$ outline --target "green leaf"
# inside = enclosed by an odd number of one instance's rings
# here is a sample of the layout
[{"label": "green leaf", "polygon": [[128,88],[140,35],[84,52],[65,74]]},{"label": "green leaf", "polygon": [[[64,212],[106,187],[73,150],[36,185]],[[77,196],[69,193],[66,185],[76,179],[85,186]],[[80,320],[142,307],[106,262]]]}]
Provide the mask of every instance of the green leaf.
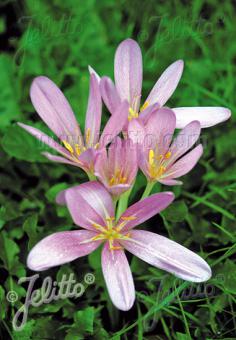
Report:
[{"label": "green leaf", "polygon": [[45,151],[45,145],[40,141],[35,138],[18,126],[10,126],[7,130],[2,140],[2,145],[5,152],[9,155],[16,158],[16,159],[23,160],[31,162],[49,162],[46,158],[41,155],[41,152]]},{"label": "green leaf", "polygon": [[14,241],[10,239],[5,231],[2,231],[0,235],[0,257],[3,261],[6,269],[8,269],[10,272],[13,267],[15,263],[16,259],[16,255],[18,254],[20,250],[19,247]]},{"label": "green leaf", "polygon": [[78,327],[79,331],[80,334],[84,334],[88,333],[92,334],[93,333],[94,321],[95,315],[95,311],[94,307],[88,307],[83,310],[78,311],[74,314],[74,318],[76,323],[76,327]]},{"label": "green leaf", "polygon": [[23,229],[26,233],[29,239],[28,248],[29,251],[36,242],[37,240],[37,229],[38,215],[36,214],[32,214],[34,215],[29,216],[25,221],[23,225]]},{"label": "green leaf", "polygon": [[13,73],[13,62],[10,56],[5,54],[0,55],[0,72],[1,76],[0,80],[1,84],[0,99],[0,129],[9,125],[12,120],[20,116],[20,111],[18,103],[18,97],[16,85],[16,80]]},{"label": "green leaf", "polygon": [[174,202],[166,209],[161,213],[166,219],[167,220],[171,222],[179,222],[183,221],[186,217],[188,212],[188,209],[184,201],[177,201],[175,202]]}]

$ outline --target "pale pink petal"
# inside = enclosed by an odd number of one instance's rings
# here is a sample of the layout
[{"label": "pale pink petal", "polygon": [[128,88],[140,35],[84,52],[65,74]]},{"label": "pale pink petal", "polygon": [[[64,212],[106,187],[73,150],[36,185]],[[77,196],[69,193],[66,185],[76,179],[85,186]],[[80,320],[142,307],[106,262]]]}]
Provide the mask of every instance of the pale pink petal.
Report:
[{"label": "pale pink petal", "polygon": [[201,156],[203,152],[203,148],[201,144],[200,144],[191,151],[181,158],[168,169],[162,178],[163,179],[165,180],[180,177],[188,173],[196,164]]},{"label": "pale pink petal", "polygon": [[112,199],[110,195],[104,187],[104,186],[96,181],[91,181],[65,190],[65,200],[71,215],[73,219],[75,224],[82,227],[90,230],[94,230],[93,223],[94,222],[103,226],[106,225],[106,219],[114,216],[114,209]]},{"label": "pale pink petal", "polygon": [[165,179],[167,180],[162,179],[164,180],[158,180],[158,182],[160,182],[162,184],[170,186],[177,185],[181,185],[184,183],[181,181],[179,181],[171,179]]},{"label": "pale pink petal", "polygon": [[99,83],[101,79],[100,77],[94,69],[89,65],[88,68],[90,74],[94,74],[96,77]]},{"label": "pale pink petal", "polygon": [[31,270],[38,271],[42,271],[52,267],[56,266],[73,261],[77,258],[87,255],[95,250],[101,243],[100,241],[93,241],[82,244],[81,243],[92,238],[98,234],[90,231],[82,230],[58,232],[48,236],[43,239],[33,247],[28,256],[27,261],[27,265]]},{"label": "pale pink petal", "polygon": [[42,155],[43,155],[51,161],[59,163],[67,164],[80,167],[81,168],[82,168],[82,164],[78,162],[68,160],[68,159],[63,157],[57,156],[47,152],[43,152]]},{"label": "pale pink petal", "polygon": [[117,250],[113,251],[109,250],[108,244],[106,244],[102,252],[102,268],[104,277],[109,294],[112,301],[115,306],[119,309],[123,311],[129,310],[133,306],[135,298],[135,291],[133,279],[129,264],[123,250]]},{"label": "pale pink petal", "polygon": [[172,143],[169,151],[171,152],[171,156],[169,160],[169,162],[173,163],[173,161],[177,159],[184,154],[195,144],[198,139],[200,135],[201,129],[200,123],[197,121],[192,121],[180,131],[175,139]]},{"label": "pale pink petal", "polygon": [[62,140],[77,140],[81,133],[77,122],[73,112],[67,100],[64,95],[58,87],[48,78],[44,76],[40,76],[35,78],[31,86],[30,92],[30,96],[33,104],[36,110],[40,116],[52,131]]},{"label": "pale pink petal", "polygon": [[111,114],[114,113],[119,106],[121,102],[120,98],[115,86],[110,78],[106,77],[104,77],[101,79],[100,86],[102,98],[106,106]]},{"label": "pale pink petal", "polygon": [[81,153],[79,157],[78,155],[78,161],[82,164],[83,164],[84,169],[86,169],[86,171],[93,173],[94,169],[94,165],[97,157],[99,153],[99,151],[92,148],[88,148],[88,149]]},{"label": "pale pink petal", "polygon": [[150,118],[147,123],[146,128],[145,147],[150,144],[150,145],[157,146],[159,155],[162,154],[163,156],[167,152],[172,139],[173,134],[176,126],[176,119],[174,114],[172,110],[168,108],[160,108],[156,113],[152,114]]},{"label": "pale pink petal", "polygon": [[211,270],[207,263],[199,256],[186,248],[167,238],[154,233],[142,230],[132,230],[131,235],[133,241],[122,241],[121,244],[129,251],[146,262],[154,266],[169,272],[185,280],[195,282],[200,282],[207,281],[211,276]]},{"label": "pale pink petal", "polygon": [[161,76],[156,83],[150,93],[146,101],[150,105],[157,103],[161,106],[163,106],[168,100],[171,96],[175,90],[179,82],[182,75],[184,64],[182,60],[178,60],[170,65],[162,74]]},{"label": "pale pink petal", "polygon": [[[119,137],[116,137],[115,141],[111,144],[108,150],[108,156],[106,151],[104,148],[97,159],[95,165],[95,174],[111,194],[117,196],[126,191],[131,187],[136,176],[138,168],[137,159],[137,152],[135,147],[130,139],[123,140]],[[120,181],[116,181],[119,176],[125,180],[124,182]]]},{"label": "pale pink petal", "polygon": [[70,153],[63,147],[52,138],[48,136],[39,130],[31,126],[18,122],[17,124],[24,129],[29,133],[38,139],[42,145],[45,144],[47,145],[61,154],[65,157],[70,157]]},{"label": "pale pink petal", "polygon": [[128,127],[128,137],[132,140],[134,144],[142,144],[145,142],[146,134],[145,128],[144,125],[140,119],[133,119],[129,122]]},{"label": "pale pink petal", "polygon": [[95,75],[91,73],[90,80],[90,89],[87,110],[86,114],[85,131],[85,137],[84,139],[87,147],[96,145],[99,139],[101,121],[102,107],[102,102],[101,97],[98,80],[97,80]]},{"label": "pale pink petal", "polygon": [[115,197],[117,197],[121,195],[123,193],[131,188],[131,184],[120,184],[114,185],[112,186],[108,185],[108,183],[102,180],[101,181],[109,192]]},{"label": "pale pink petal", "polygon": [[122,222],[128,218],[126,217],[130,217],[130,219],[122,230],[126,231],[144,222],[163,210],[168,206],[169,206],[174,199],[174,194],[171,192],[165,192],[161,193],[154,194],[144,199],[139,201],[128,208],[123,215],[119,218],[118,224]]},{"label": "pale pink petal", "polygon": [[115,78],[115,84],[121,99],[122,100],[128,100],[129,104],[134,110],[138,112],[141,94],[142,84],[142,56],[140,48],[138,44],[134,40],[130,39],[126,39],[119,45],[116,51],[115,58],[114,72]]},{"label": "pale pink petal", "polygon": [[145,126],[146,124],[151,116],[151,115],[156,113],[160,108],[160,105],[158,103],[154,103],[156,104],[150,105],[145,109],[140,112],[139,117],[139,121],[140,119]]},{"label": "pale pink petal", "polygon": [[128,109],[129,107],[127,102],[126,101],[122,103],[121,103],[117,109],[111,116],[106,124],[100,139],[99,146],[102,148],[106,146],[107,144],[111,143],[114,138],[121,132],[127,120],[128,114]]},{"label": "pale pink petal", "polygon": [[177,122],[176,123],[177,128],[183,128],[189,123],[194,120],[198,120],[200,123],[202,128],[205,128],[213,126],[217,124],[225,121],[229,119],[231,115],[231,111],[229,109],[222,107],[182,107],[178,108],[173,108],[174,114],[175,112]]}]

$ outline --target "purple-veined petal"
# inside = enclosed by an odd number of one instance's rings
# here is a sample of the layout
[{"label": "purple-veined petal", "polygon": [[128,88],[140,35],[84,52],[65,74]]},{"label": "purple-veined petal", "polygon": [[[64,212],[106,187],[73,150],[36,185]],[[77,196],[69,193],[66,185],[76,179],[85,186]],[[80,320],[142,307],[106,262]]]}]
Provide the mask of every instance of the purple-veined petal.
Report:
[{"label": "purple-veined petal", "polygon": [[146,136],[145,129],[145,128],[141,120],[139,119],[133,119],[129,122],[128,127],[128,134],[129,138],[133,141],[134,144],[143,144],[145,141]]},{"label": "purple-veined petal", "polygon": [[114,113],[119,106],[121,102],[119,95],[114,84],[110,78],[106,77],[102,77],[100,84],[100,86],[102,98],[106,106],[111,114]]},{"label": "purple-veined petal", "polygon": [[129,107],[127,102],[125,101],[126,102],[122,102],[116,110],[111,116],[106,124],[100,139],[99,145],[101,149],[107,145],[107,144],[111,143],[114,138],[120,133],[124,126],[127,120],[128,114],[128,109]]},{"label": "purple-veined petal", "polygon": [[81,168],[82,168],[82,164],[78,162],[74,161],[71,161],[66,158],[60,156],[54,155],[48,152],[42,152],[42,156],[43,155],[51,161],[60,163],[67,164],[80,167]]},{"label": "purple-veined petal", "polygon": [[112,144],[110,146],[107,153],[106,149],[101,150],[100,154],[97,158],[95,165],[95,174],[111,194],[117,196],[126,191],[131,187],[136,176],[138,168],[137,159],[137,153],[135,145],[133,145],[132,141],[129,139],[122,140],[120,137],[116,137]]},{"label": "purple-veined petal", "polygon": [[180,177],[188,173],[196,164],[201,156],[203,152],[203,148],[201,144],[200,144],[191,151],[184,156],[178,160],[172,165],[170,167],[166,172],[162,178],[163,179],[165,180]]},{"label": "purple-veined petal", "polygon": [[173,179],[166,179],[161,180],[158,180],[158,182],[160,182],[162,184],[170,186],[177,185],[182,185],[183,183],[182,181],[178,181]]},{"label": "purple-veined petal", "polygon": [[184,154],[195,144],[199,137],[200,136],[201,128],[199,121],[192,121],[180,131],[175,139],[171,145],[170,149],[171,155],[169,162],[173,163],[172,162],[177,159]]},{"label": "purple-veined petal", "polygon": [[62,140],[77,140],[81,133],[77,122],[73,112],[67,100],[64,95],[58,87],[48,78],[44,76],[40,76],[35,78],[31,86],[30,93],[31,100],[36,110],[40,116],[52,131]]},{"label": "purple-veined petal", "polygon": [[194,120],[198,120],[200,123],[202,128],[207,128],[213,126],[217,124],[225,121],[229,119],[231,115],[231,111],[229,109],[222,107],[181,107],[177,108],[173,108],[173,110],[176,116],[176,121],[177,119],[176,126],[178,128],[183,128],[189,123]]},{"label": "purple-veined petal", "polygon": [[43,239],[33,247],[28,256],[27,261],[27,266],[32,270],[36,271],[40,271],[45,270],[49,268],[73,261],[77,258],[87,255],[96,249],[101,243],[100,241],[92,241],[87,243],[81,244],[80,243],[90,239],[98,234],[90,231],[84,230],[77,230],[73,231],[58,232],[48,236]]},{"label": "purple-veined petal", "polygon": [[98,80],[97,80],[95,75],[91,73],[90,80],[90,89],[87,110],[86,114],[85,131],[85,135],[84,139],[87,147],[96,145],[99,139],[100,128],[101,122],[102,107],[102,103]]},{"label": "purple-veined petal", "polygon": [[37,138],[42,144],[46,144],[47,145],[61,154],[65,157],[70,157],[70,153],[63,147],[52,138],[48,136],[36,128],[33,127],[22,123],[17,123],[18,125],[29,133],[33,136]]},{"label": "purple-veined petal", "polygon": [[101,79],[101,78],[93,68],[89,65],[88,68],[90,74],[94,74],[96,77],[99,83]]},{"label": "purple-veined petal", "polygon": [[94,230],[93,223],[96,223],[103,226],[106,225],[106,218],[114,217],[114,209],[112,199],[110,195],[104,187],[103,185],[95,181],[91,181],[65,190],[65,200],[68,208],[73,219],[75,224],[89,230]]},{"label": "purple-veined petal", "polygon": [[88,148],[88,149],[81,153],[78,159],[81,164],[83,164],[84,170],[85,168],[87,172],[89,172],[93,173],[94,169],[94,165],[97,157],[99,153],[99,150],[96,150],[92,148]]},{"label": "purple-veined petal", "polygon": [[129,264],[123,250],[117,250],[113,251],[109,250],[108,244],[105,244],[102,253],[102,268],[104,277],[109,294],[110,297],[114,305],[119,309],[125,311],[129,310],[133,305],[135,298],[135,291],[133,279]]},{"label": "purple-veined petal", "polygon": [[152,114],[146,125],[145,148],[149,144],[155,146],[157,145],[159,155],[164,155],[168,150],[176,125],[176,119],[173,111],[168,108],[164,107],[164,108],[159,109],[156,113]]},{"label": "purple-veined petal", "polygon": [[122,100],[128,100],[130,106],[138,113],[139,107],[141,94],[142,84],[142,56],[140,48],[138,44],[134,40],[130,39],[126,39],[119,45],[116,51],[115,58],[114,72],[115,78],[115,84],[121,99]]},{"label": "purple-veined petal", "polygon": [[151,116],[151,115],[156,113],[160,108],[160,105],[158,103],[154,103],[156,104],[150,105],[146,108],[140,112],[139,117],[139,121],[140,119],[145,126],[146,124]]},{"label": "purple-veined petal", "polygon": [[125,220],[130,217],[125,226],[122,230],[125,231],[138,225],[152,217],[166,208],[174,199],[174,194],[171,192],[165,192],[161,193],[154,194],[136,203],[129,207],[119,219],[118,224],[123,222]]},{"label": "purple-veined petal", "polygon": [[170,65],[162,74],[154,86],[149,95],[146,101],[149,105],[151,105],[157,103],[161,106],[163,106],[168,100],[171,96],[175,90],[177,86],[182,75],[184,64],[182,60],[178,60]]},{"label": "purple-veined petal", "polygon": [[131,188],[131,184],[119,184],[111,186],[108,185],[107,182],[104,182],[104,184],[102,180],[102,184],[103,183],[106,188],[111,194],[112,195],[116,197],[120,196],[120,195]]},{"label": "purple-veined petal", "polygon": [[130,241],[124,241],[120,242],[128,251],[150,264],[154,266],[167,271],[185,280],[195,282],[200,282],[207,281],[211,276],[211,270],[208,264],[199,256],[186,248],[167,238],[151,232],[142,230],[134,230],[130,233],[134,242]]}]

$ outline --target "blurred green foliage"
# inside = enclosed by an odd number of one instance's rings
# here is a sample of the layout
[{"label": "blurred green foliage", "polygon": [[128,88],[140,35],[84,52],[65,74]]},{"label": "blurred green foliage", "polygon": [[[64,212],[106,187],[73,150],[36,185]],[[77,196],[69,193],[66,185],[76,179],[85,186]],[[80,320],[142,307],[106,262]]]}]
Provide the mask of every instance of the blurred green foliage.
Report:
[{"label": "blurred green foliage", "polygon": [[[58,0],[47,1],[29,0],[22,2],[8,0],[0,3],[3,10],[0,20],[0,34],[5,41],[0,59],[0,141],[1,145],[0,242],[1,273],[0,280],[1,323],[0,337],[6,339],[126,339],[130,338],[147,339],[236,339],[235,297],[236,289],[235,239],[236,177],[236,102],[235,89],[236,69],[235,16],[236,6],[234,1],[198,0],[190,2],[178,0],[173,1],[109,0],[66,1]],[[99,74],[113,77],[113,60],[115,50],[120,41],[131,36],[139,42],[143,52],[144,66],[144,95],[148,93],[162,71],[172,62],[180,58],[185,60],[185,71],[180,84],[168,104],[172,106],[226,106],[232,110],[232,120],[219,126],[203,131],[202,138],[205,148],[204,156],[196,168],[184,178],[184,186],[173,189],[177,197],[174,204],[164,212],[146,223],[145,228],[169,237],[197,252],[206,259],[213,269],[213,277],[207,284],[215,293],[183,299],[182,292],[190,289],[188,283],[179,282],[179,288],[163,298],[159,293],[161,286],[165,292],[174,287],[175,278],[136,259],[129,257],[135,279],[137,295],[136,304],[129,313],[118,312],[110,303],[102,276],[100,262],[100,249],[87,258],[79,259],[70,264],[39,274],[42,279],[48,275],[56,279],[58,275],[73,272],[79,283],[83,280],[83,275],[92,271],[96,278],[94,286],[87,288],[82,298],[59,301],[30,310],[28,322],[21,332],[12,331],[11,321],[16,311],[24,302],[27,286],[17,284],[18,278],[33,275],[26,267],[27,253],[34,244],[45,236],[56,231],[73,228],[71,220],[66,209],[56,205],[54,199],[57,193],[68,186],[87,181],[86,176],[76,168],[50,163],[40,155],[44,148],[32,137],[15,125],[18,120],[38,127],[43,127],[29,100],[29,88],[33,78],[38,75],[47,75],[65,92],[83,129],[87,101],[89,76],[87,66],[92,65]],[[136,194],[131,196],[132,201],[139,199],[145,184],[144,176],[140,175],[136,184]],[[19,299],[13,304],[7,302],[6,295],[9,290],[16,290]]]}]

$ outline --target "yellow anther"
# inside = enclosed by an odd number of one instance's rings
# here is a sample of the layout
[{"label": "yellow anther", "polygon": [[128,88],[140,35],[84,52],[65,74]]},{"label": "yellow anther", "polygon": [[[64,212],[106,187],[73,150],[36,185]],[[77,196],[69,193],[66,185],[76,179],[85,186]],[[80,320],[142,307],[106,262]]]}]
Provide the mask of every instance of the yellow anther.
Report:
[{"label": "yellow anther", "polygon": [[80,144],[75,144],[75,150],[78,156],[81,154],[81,149],[79,145]]},{"label": "yellow anther", "polygon": [[85,137],[86,141],[86,144],[88,144],[90,140],[91,133],[91,129],[89,127],[86,132],[86,139]]},{"label": "yellow anther", "polygon": [[110,250],[119,250],[124,249],[120,246],[110,246]]},{"label": "yellow anther", "polygon": [[139,114],[139,113],[135,111],[131,106],[129,109],[128,121],[129,120],[130,121],[134,118],[138,118]]},{"label": "yellow anther", "polygon": [[136,216],[122,216],[121,219],[125,221],[131,221],[136,219]]},{"label": "yellow anther", "polygon": [[92,240],[95,241],[100,239],[104,239],[104,235],[102,234],[103,233],[99,234],[93,237]]},{"label": "yellow anther", "polygon": [[100,148],[99,147],[99,143],[96,143],[94,147],[96,149]]},{"label": "yellow anther", "polygon": [[111,186],[114,185],[115,181],[114,175],[109,181],[109,185]]},{"label": "yellow anther", "polygon": [[169,159],[171,156],[173,154],[169,151],[168,151],[165,156],[166,159]]},{"label": "yellow anther", "polygon": [[97,230],[103,232],[107,231],[106,230],[106,227],[99,224],[90,220],[91,225]]},{"label": "yellow anther", "polygon": [[114,221],[115,219],[115,217],[108,217],[107,216],[106,221]]},{"label": "yellow anther", "polygon": [[71,145],[65,140],[62,141],[66,149],[72,154],[74,153],[74,151]]},{"label": "yellow anther", "polygon": [[152,148],[150,151],[149,149],[149,160],[148,161],[150,166],[151,164],[151,167],[154,163],[155,156],[154,151]]},{"label": "yellow anther", "polygon": [[141,108],[140,111],[141,112],[146,109],[149,105],[149,103],[150,102],[146,101]]}]

